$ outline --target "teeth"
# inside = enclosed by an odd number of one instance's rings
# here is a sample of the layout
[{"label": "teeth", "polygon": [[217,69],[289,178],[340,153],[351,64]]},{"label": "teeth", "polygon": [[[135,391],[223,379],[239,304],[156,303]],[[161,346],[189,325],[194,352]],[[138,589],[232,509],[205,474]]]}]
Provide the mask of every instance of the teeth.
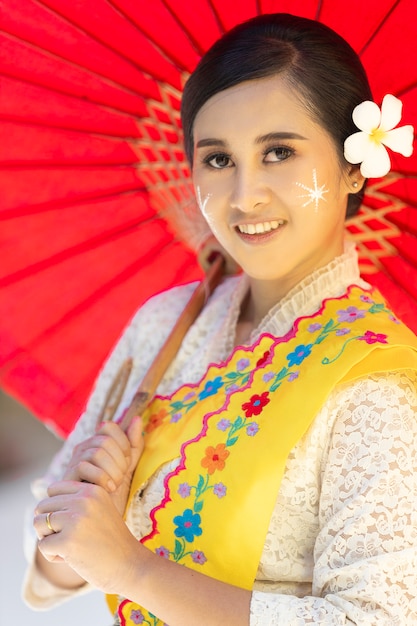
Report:
[{"label": "teeth", "polygon": [[257,234],[261,234],[269,232],[272,230],[275,230],[284,225],[284,220],[272,220],[274,221],[260,223],[256,224],[244,224],[238,225],[239,231],[245,234],[251,234],[249,235]]}]

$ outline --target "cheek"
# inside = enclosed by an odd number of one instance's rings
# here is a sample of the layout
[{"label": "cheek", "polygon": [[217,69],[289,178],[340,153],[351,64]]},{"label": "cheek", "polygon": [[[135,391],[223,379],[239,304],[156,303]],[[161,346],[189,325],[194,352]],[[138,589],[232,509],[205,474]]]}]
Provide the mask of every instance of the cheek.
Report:
[{"label": "cheek", "polygon": [[204,191],[201,185],[196,184],[195,187],[196,196],[199,208],[202,215],[206,221],[212,231],[215,232],[216,228],[215,209],[216,203],[212,192]]}]

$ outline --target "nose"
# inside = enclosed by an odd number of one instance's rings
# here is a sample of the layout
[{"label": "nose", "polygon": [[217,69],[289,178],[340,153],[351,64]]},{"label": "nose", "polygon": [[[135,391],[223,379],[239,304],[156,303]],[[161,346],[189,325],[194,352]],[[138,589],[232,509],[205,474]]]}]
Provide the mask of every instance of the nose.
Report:
[{"label": "nose", "polygon": [[264,179],[263,173],[256,169],[239,167],[236,166],[233,179],[233,186],[230,199],[230,204],[232,208],[238,209],[243,212],[249,213],[257,207],[265,205],[269,203],[271,198],[271,193],[269,187]]}]

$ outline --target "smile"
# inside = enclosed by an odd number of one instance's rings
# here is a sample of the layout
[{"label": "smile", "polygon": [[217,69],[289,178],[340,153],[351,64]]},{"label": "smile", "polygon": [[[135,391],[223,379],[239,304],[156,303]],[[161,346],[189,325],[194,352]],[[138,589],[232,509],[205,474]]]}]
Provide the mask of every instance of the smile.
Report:
[{"label": "smile", "polygon": [[241,233],[250,235],[257,234],[264,234],[277,229],[285,224],[285,220],[274,220],[272,221],[265,222],[254,224],[242,224],[237,226],[237,228]]}]

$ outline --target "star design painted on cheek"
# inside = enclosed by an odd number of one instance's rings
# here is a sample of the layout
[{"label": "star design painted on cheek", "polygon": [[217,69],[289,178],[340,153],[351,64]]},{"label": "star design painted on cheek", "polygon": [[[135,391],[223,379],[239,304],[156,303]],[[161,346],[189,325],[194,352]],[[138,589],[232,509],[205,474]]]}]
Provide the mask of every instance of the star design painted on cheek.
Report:
[{"label": "star design painted on cheek", "polygon": [[328,193],[329,190],[325,188],[325,183],[319,187],[317,181],[317,174],[316,169],[313,169],[313,187],[309,187],[299,182],[294,183],[308,193],[302,194],[298,197],[303,198],[307,198],[307,199],[302,206],[305,207],[312,203],[316,204],[315,205],[315,210],[318,210],[318,204],[320,200],[326,201],[324,194]]}]

